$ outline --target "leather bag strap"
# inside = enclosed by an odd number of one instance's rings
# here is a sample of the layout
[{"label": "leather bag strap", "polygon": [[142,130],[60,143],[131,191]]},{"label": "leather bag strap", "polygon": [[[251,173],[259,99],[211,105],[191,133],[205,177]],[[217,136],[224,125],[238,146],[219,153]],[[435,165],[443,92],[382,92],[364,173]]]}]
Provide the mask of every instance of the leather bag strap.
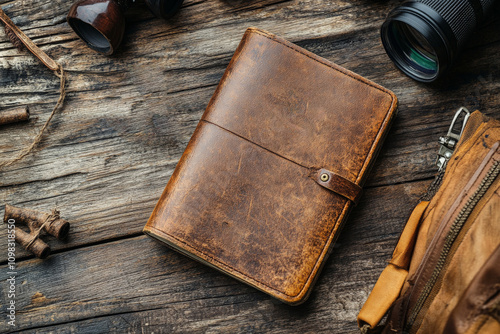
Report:
[{"label": "leather bag strap", "polygon": [[367,332],[376,327],[395,301],[399,296],[404,283],[407,277],[410,263],[414,247],[421,218],[430,201],[421,201],[414,209],[407,222],[393,253],[392,259],[383,271],[369,296],[358,315],[358,325],[362,331]]}]

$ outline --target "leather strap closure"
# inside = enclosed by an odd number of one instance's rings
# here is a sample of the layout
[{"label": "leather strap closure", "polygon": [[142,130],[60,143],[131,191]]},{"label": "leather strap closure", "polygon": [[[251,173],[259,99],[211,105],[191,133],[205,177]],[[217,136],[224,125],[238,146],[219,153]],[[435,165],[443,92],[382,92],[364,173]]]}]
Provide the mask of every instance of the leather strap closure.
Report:
[{"label": "leather strap closure", "polygon": [[362,189],[359,185],[356,184],[337,174],[326,169],[322,168],[323,169],[316,169],[311,173],[311,177],[320,185],[350,200],[356,205],[358,202],[361,195]]}]

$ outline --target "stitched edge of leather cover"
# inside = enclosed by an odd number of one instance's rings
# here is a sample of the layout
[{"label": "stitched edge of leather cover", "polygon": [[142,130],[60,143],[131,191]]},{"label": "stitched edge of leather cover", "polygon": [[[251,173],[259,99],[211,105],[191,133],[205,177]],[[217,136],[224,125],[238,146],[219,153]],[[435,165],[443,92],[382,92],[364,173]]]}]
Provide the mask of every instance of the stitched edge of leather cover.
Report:
[{"label": "stitched edge of leather cover", "polygon": [[[349,211],[353,205],[351,201],[347,201],[341,212],[315,265],[311,271],[307,280],[298,294],[292,296],[284,293],[256,280],[252,277],[229,266],[215,258],[211,257],[192,247],[187,243],[156,228],[150,218],[144,229],[145,233],[164,242],[171,247],[180,252],[211,267],[221,271],[270,295],[288,304],[296,305],[306,300],[326,260],[346,218]],[[232,63],[238,60],[238,54],[242,48],[242,44],[248,34],[258,34],[287,47],[298,53],[362,83],[386,94],[390,97],[391,103],[372,143],[369,151],[365,158],[361,168],[358,173],[355,184],[362,186],[377,154],[381,147],[397,109],[397,98],[392,92],[358,75],[270,33],[256,28],[248,28],[220,82],[224,82],[225,78],[229,74]],[[218,95],[222,85],[219,84],[212,98]],[[199,124],[200,125],[205,118],[207,110]]]}]

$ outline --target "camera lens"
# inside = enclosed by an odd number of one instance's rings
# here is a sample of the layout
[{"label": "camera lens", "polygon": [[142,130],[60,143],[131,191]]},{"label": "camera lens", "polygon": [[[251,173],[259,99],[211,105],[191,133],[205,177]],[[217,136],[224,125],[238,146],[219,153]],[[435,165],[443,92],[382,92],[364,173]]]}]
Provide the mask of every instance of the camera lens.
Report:
[{"label": "camera lens", "polygon": [[391,12],[381,28],[381,38],[387,53],[398,68],[413,79],[423,82],[431,82],[442,76],[450,67],[461,49],[476,27],[491,10],[495,0],[413,0],[404,3]]},{"label": "camera lens", "polygon": [[411,71],[415,75],[419,75],[423,78],[427,79],[431,79],[435,77],[439,71],[439,67],[438,58],[436,52],[422,34],[407,24],[400,22],[396,22],[390,26],[391,32],[392,43],[396,46],[398,54],[398,61],[403,62],[407,70]]}]

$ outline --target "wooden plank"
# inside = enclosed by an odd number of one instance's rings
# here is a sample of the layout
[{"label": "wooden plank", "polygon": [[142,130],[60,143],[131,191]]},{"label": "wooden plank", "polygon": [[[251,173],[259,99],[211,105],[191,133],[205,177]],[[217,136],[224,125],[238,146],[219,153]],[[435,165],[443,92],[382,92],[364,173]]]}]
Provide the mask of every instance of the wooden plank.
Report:
[{"label": "wooden plank", "polygon": [[[437,148],[436,139],[445,132],[456,107],[463,105],[477,105],[490,115],[500,117],[500,112],[496,107],[500,101],[500,64],[483,59],[495,59],[500,47],[500,20],[493,21],[483,29],[484,40],[477,39],[473,48],[464,53],[447,85],[439,89],[417,84],[397,71],[385,54],[378,38],[378,28],[386,13],[396,2],[366,4],[362,1],[261,1],[228,3],[221,1],[197,2],[188,0],[180,16],[170,23],[155,19],[142,7],[131,13],[126,43],[116,57],[102,57],[82,45],[64,21],[70,2],[26,1],[22,7],[11,1],[6,10],[47,52],[66,65],[69,73],[68,97],[65,111],[55,117],[37,150],[22,161],[0,171],[0,202],[46,210],[57,206],[65,217],[73,223],[70,238],[66,243],[51,240],[53,251],[139,234],[178,161],[246,26],[255,25],[280,34],[304,47],[382,84],[395,91],[400,100],[400,112],[367,186],[384,185],[431,178],[435,171],[434,161]],[[48,111],[57,98],[57,79],[28,55],[21,56],[2,35],[0,42],[0,82],[0,108],[25,103],[34,103],[31,123],[8,126],[0,128],[0,161],[7,159],[31,141],[48,115]],[[0,239],[6,236],[6,229],[0,229]],[[1,253],[0,264],[7,258]],[[21,259],[29,254],[20,252]]]},{"label": "wooden plank", "polygon": [[[186,1],[182,12],[168,23],[154,18],[143,5],[129,12],[125,43],[114,57],[99,56],[84,46],[65,22],[65,16],[72,2],[42,0],[0,1],[0,5],[44,50],[67,68],[69,82],[66,110],[55,117],[39,148],[23,161],[0,171],[0,201],[47,211],[56,205],[73,225],[67,242],[46,239],[56,253],[44,261],[32,259],[25,251],[17,251],[19,267],[19,329],[66,333],[70,330],[86,333],[109,332],[202,332],[351,333],[356,331],[355,316],[389,257],[403,223],[435,171],[433,164],[437,146],[436,139],[446,131],[455,108],[461,105],[480,108],[489,115],[500,118],[500,64],[497,56],[500,49],[500,18],[493,19],[481,30],[463,53],[447,81],[436,87],[416,83],[395,69],[379,43],[379,28],[386,15],[399,1],[326,0]],[[354,211],[309,301],[295,308],[273,302],[269,297],[180,255],[141,235],[141,231],[247,26],[257,26],[278,34],[324,57],[392,89],[399,96],[400,112],[371,176],[361,204]],[[27,124],[0,127],[0,161],[7,159],[33,139],[57,98],[58,80],[28,54],[18,52],[0,32],[0,109],[23,104],[31,104],[32,120]],[[6,292],[6,266],[0,266],[1,289]],[[6,263],[6,252],[1,248],[0,263]],[[0,229],[0,240],[6,240],[6,229]],[[5,305],[7,298],[4,292],[0,304]]]},{"label": "wooden plank", "polygon": [[[162,332],[223,332],[240,333],[270,331],[281,333],[316,333],[326,331],[341,333],[353,332],[356,326],[355,317],[391,253],[405,220],[420,194],[424,192],[429,182],[425,181],[367,190],[367,195],[357,207],[342,234],[309,300],[301,306],[292,307],[280,303],[250,287],[173,251],[152,239],[142,236],[61,252],[43,260],[34,259],[20,262],[17,269],[17,330],[35,328],[39,332],[64,332],[73,329],[77,332],[136,332],[142,328],[149,333],[155,330]],[[0,269],[0,287],[7,292],[6,269],[3,265]],[[0,304],[5,305],[8,300],[6,294],[1,294]],[[0,317],[5,317],[5,308],[1,308]]]}]

